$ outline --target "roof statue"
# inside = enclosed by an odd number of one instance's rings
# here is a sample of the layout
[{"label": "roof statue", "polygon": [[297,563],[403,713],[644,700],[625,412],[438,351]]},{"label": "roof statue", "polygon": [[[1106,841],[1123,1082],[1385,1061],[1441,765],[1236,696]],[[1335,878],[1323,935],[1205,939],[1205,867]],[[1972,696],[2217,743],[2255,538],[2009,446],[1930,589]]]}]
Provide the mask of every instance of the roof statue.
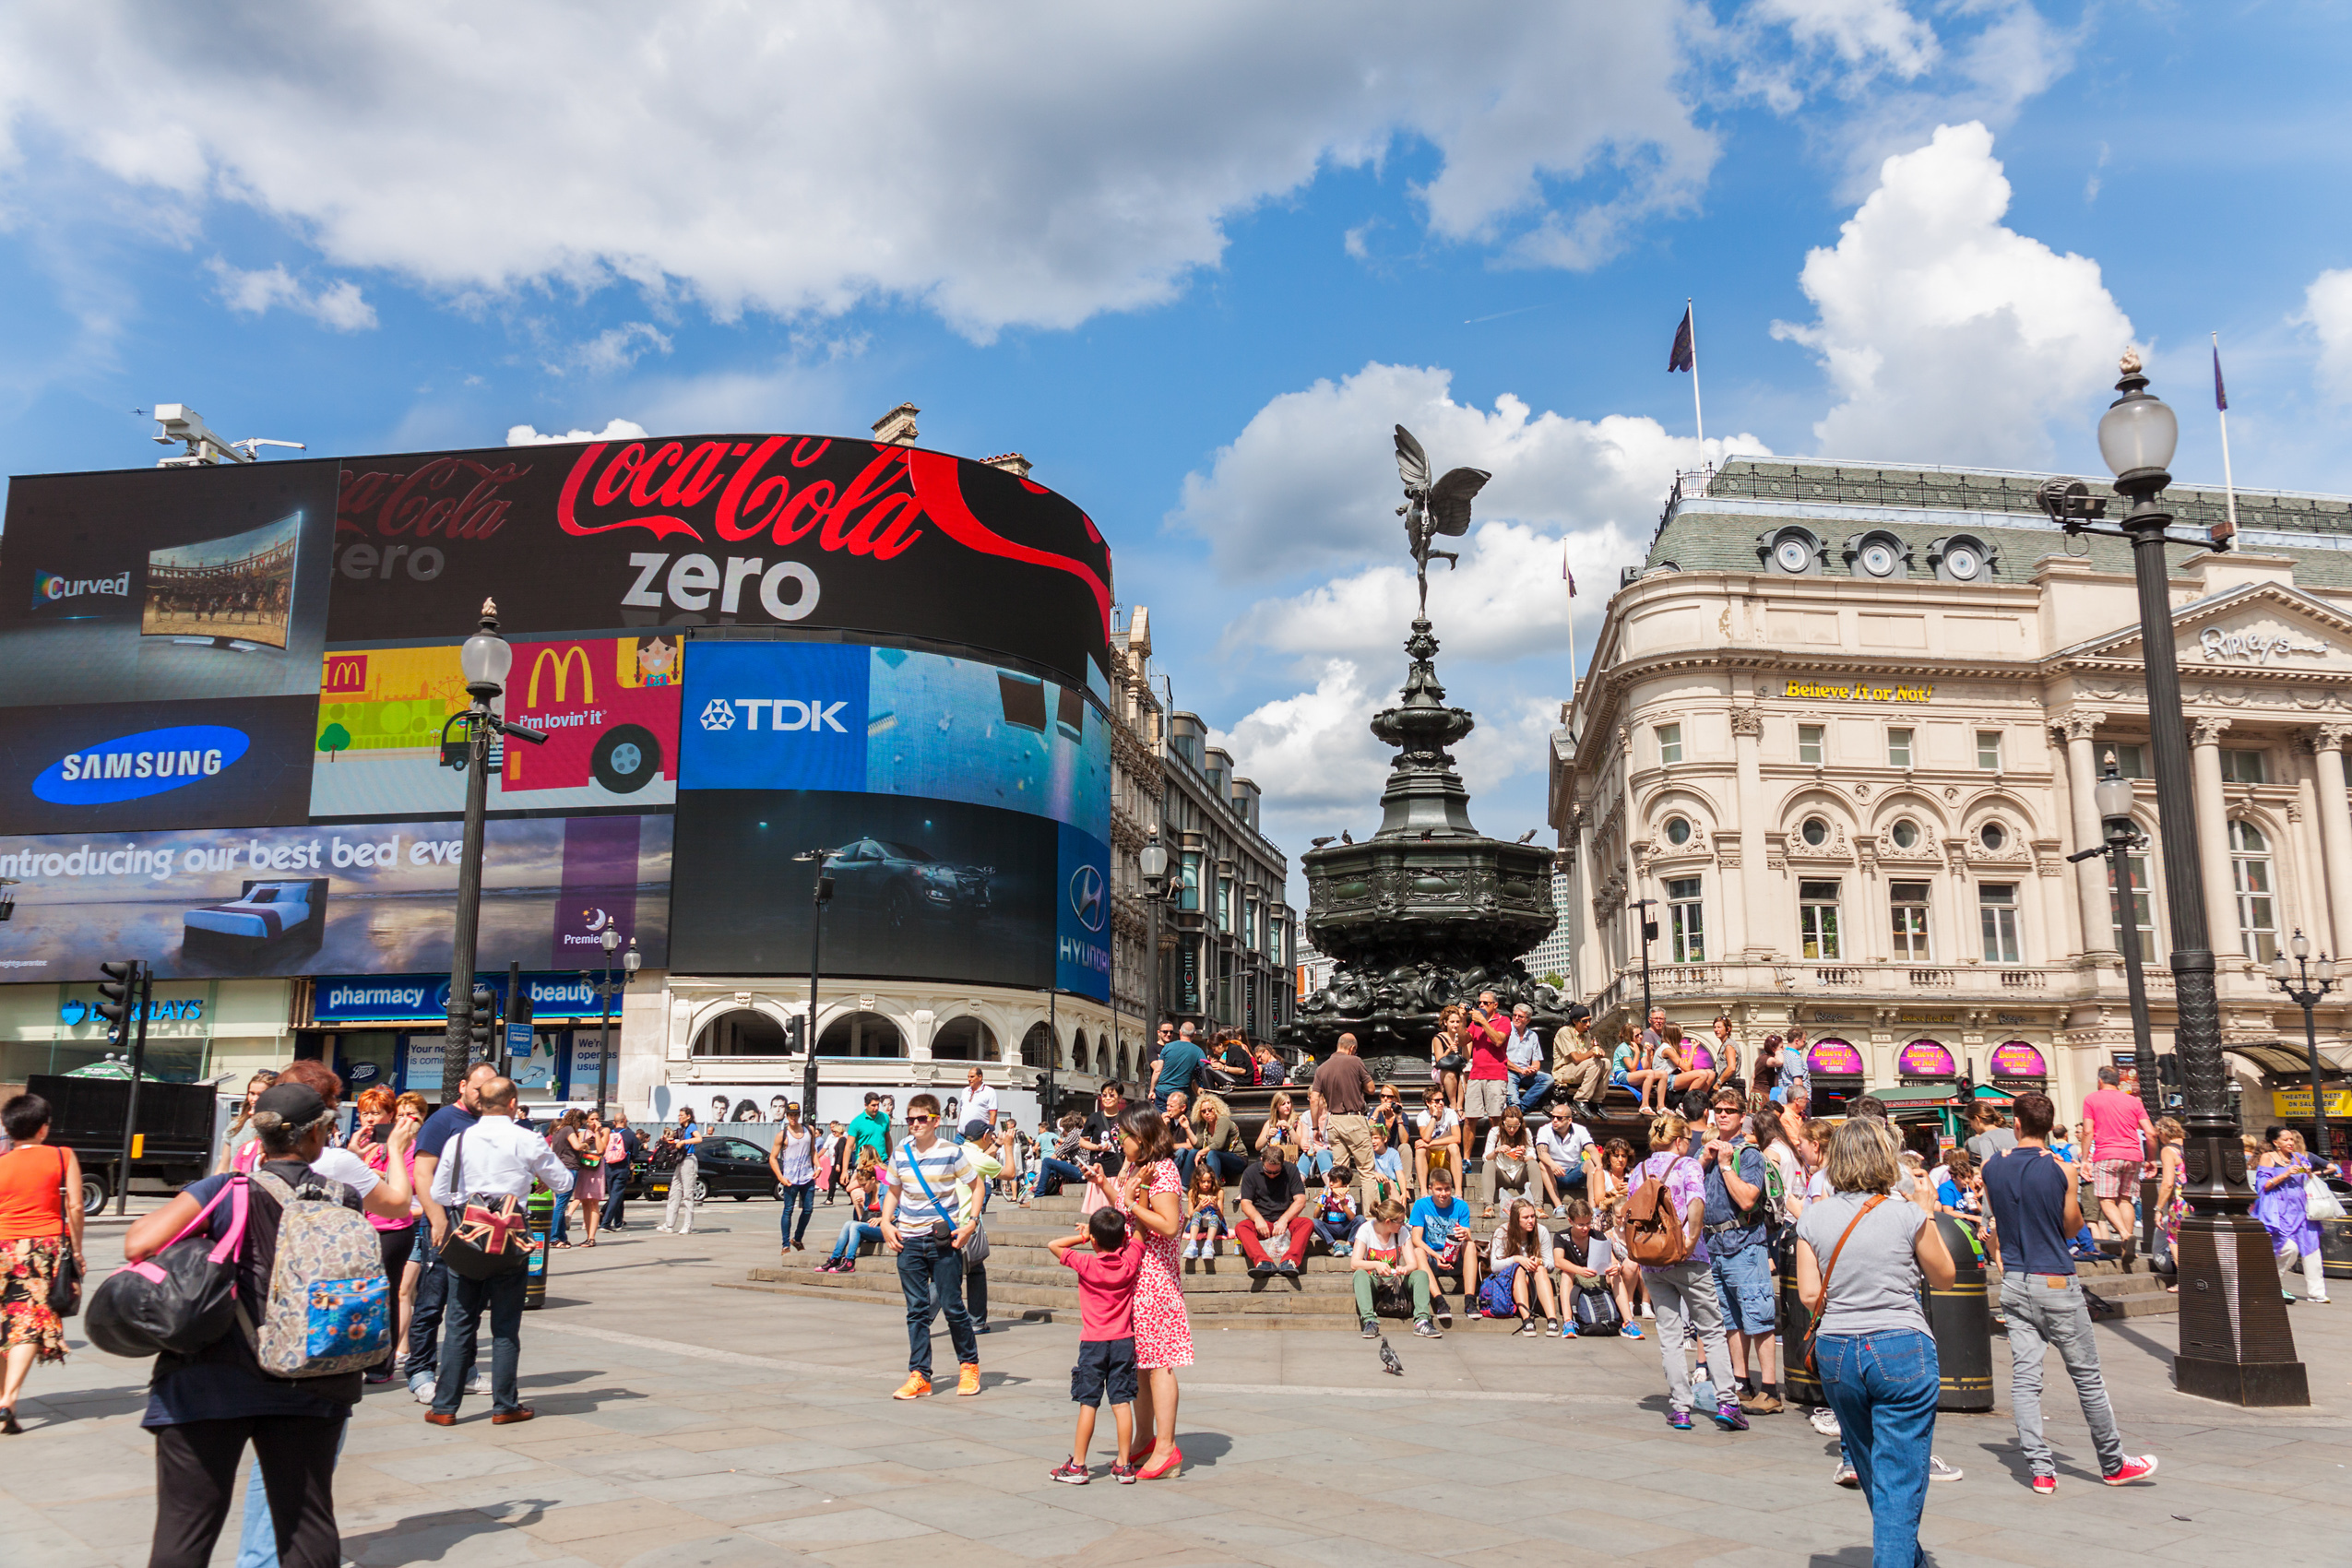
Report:
[{"label": "roof statue", "polygon": [[1458,563],[1457,552],[1431,549],[1436,535],[1458,537],[1467,533],[1472,513],[1472,500],[1491,476],[1488,471],[1465,467],[1448,470],[1432,484],[1428,456],[1414,435],[1400,424],[1395,427],[1396,454],[1408,504],[1396,509],[1405,519],[1409,551],[1416,562],[1420,610],[1426,614],[1428,561],[1434,555],[1453,565]]}]

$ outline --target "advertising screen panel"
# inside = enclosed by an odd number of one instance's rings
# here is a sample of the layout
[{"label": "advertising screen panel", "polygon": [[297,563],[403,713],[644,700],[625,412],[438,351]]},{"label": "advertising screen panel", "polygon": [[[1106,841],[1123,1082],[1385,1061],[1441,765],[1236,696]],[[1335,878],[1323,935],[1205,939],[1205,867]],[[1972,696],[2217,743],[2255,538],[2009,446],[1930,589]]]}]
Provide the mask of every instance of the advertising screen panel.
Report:
[{"label": "advertising screen panel", "polygon": [[18,833],[273,826],[303,822],[309,806],[314,700],[304,695],[116,704],[64,703],[0,712],[0,827]]},{"label": "advertising screen panel", "polygon": [[0,551],[0,707],[301,695],[315,690],[327,619],[337,470],[331,462],[296,461],[220,469],[148,469],[26,477],[11,480]]},{"label": "advertising screen panel", "polygon": [[921,638],[1011,656],[1099,693],[1106,690],[1111,578],[1108,546],[1083,511],[1052,491],[987,465],[905,446],[813,436],[732,434],[351,458],[342,464],[330,638],[337,645],[465,636],[485,596],[496,596],[506,632],[536,636],[692,625],[786,626]]},{"label": "advertising screen panel", "polygon": [[[681,641],[673,636],[516,643],[508,686],[499,707],[507,718],[534,726],[550,737],[545,745],[509,744],[491,778],[490,811],[666,808],[673,802],[678,770]],[[463,774],[441,766],[440,739],[447,719],[469,706],[455,645],[335,650],[325,656],[313,742],[318,757],[310,776],[310,814],[316,820],[460,813],[466,787]]]},{"label": "advertising screen panel", "polygon": [[[9,980],[74,979],[113,955],[148,958],[160,979],[427,973],[448,966],[463,825],[437,822],[0,838],[0,876],[20,880],[1,970]],[[671,837],[668,815],[504,819],[490,824],[485,849],[479,956],[485,968],[519,961],[527,969],[576,968],[601,961],[600,932],[609,926],[637,941],[648,967],[665,966]]]}]

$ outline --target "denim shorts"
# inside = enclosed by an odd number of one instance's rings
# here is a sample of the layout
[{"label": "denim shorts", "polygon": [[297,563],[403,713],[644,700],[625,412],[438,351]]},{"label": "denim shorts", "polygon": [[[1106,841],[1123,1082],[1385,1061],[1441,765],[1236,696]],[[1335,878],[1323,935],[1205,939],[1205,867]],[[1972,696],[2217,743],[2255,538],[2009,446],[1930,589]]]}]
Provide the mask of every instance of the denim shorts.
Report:
[{"label": "denim shorts", "polygon": [[1137,1394],[1137,1372],[1135,1345],[1132,1337],[1108,1341],[1081,1341],[1071,1382],[1072,1402],[1093,1407],[1107,1401],[1113,1406],[1134,1404]]},{"label": "denim shorts", "polygon": [[1712,1254],[1711,1270],[1728,1331],[1752,1335],[1771,1335],[1776,1327],[1776,1302],[1770,1273],[1770,1247],[1756,1243],[1736,1253]]}]

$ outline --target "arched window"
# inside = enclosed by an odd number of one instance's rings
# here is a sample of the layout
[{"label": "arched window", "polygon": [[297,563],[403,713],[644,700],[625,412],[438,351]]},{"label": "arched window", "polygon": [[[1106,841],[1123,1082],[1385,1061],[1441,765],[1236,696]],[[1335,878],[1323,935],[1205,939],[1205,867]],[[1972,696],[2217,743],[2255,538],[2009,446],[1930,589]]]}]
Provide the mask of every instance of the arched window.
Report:
[{"label": "arched window", "polygon": [[992,1062],[998,1059],[998,1048],[992,1032],[981,1020],[965,1015],[943,1026],[934,1033],[932,1047],[932,1059],[974,1062]]},{"label": "arched window", "polygon": [[[1023,1037],[1021,1047],[1021,1061],[1024,1065],[1034,1068],[1044,1068],[1049,1064],[1052,1051],[1052,1034],[1046,1024],[1041,1021],[1032,1025]],[[1060,1063],[1052,1063],[1057,1068]]]},{"label": "arched window", "polygon": [[1089,1049],[1087,1039],[1083,1030],[1073,1030],[1073,1048],[1077,1071],[1108,1074],[1109,1063],[1107,1051],[1100,1052],[1099,1062]]},{"label": "arched window", "polygon": [[2229,832],[2234,889],[2244,955],[2259,963],[2269,964],[2277,953],[2275,889],[2270,847],[2264,835],[2251,824],[2241,820],[2231,822]]},{"label": "arched window", "polygon": [[783,1026],[766,1014],[745,1007],[724,1012],[706,1023],[695,1036],[692,1051],[696,1056],[783,1056],[789,1049]]},{"label": "arched window", "polygon": [[1118,1048],[1116,1054],[1116,1075],[1123,1082],[1130,1079],[1130,1058],[1127,1047],[1123,1043]]},{"label": "arched window", "polygon": [[895,1022],[883,1014],[862,1011],[836,1017],[821,1033],[819,1055],[844,1057],[903,1057],[906,1053],[905,1039]]}]

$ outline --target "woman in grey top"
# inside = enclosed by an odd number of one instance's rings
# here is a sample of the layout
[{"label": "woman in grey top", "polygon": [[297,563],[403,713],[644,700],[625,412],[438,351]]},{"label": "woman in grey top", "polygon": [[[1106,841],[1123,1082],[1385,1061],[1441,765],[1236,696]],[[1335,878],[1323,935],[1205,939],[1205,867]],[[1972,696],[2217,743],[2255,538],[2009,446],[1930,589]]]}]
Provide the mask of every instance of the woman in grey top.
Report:
[{"label": "woman in grey top", "polygon": [[1809,1205],[1798,1224],[1797,1268],[1800,1297],[1818,1321],[1815,1357],[1823,1390],[1839,1420],[1847,1454],[1872,1509],[1874,1568],[1912,1568],[1922,1562],[1917,1533],[1927,1491],[1940,1375],[1937,1352],[1919,1297],[1922,1279],[1933,1289],[1952,1286],[1954,1265],[1932,1220],[1935,1196],[1920,1182],[1907,1200],[1890,1194],[1900,1174],[1895,1140],[1883,1123],[1866,1115],[1842,1123],[1831,1136],[1826,1165],[1832,1194]]}]

